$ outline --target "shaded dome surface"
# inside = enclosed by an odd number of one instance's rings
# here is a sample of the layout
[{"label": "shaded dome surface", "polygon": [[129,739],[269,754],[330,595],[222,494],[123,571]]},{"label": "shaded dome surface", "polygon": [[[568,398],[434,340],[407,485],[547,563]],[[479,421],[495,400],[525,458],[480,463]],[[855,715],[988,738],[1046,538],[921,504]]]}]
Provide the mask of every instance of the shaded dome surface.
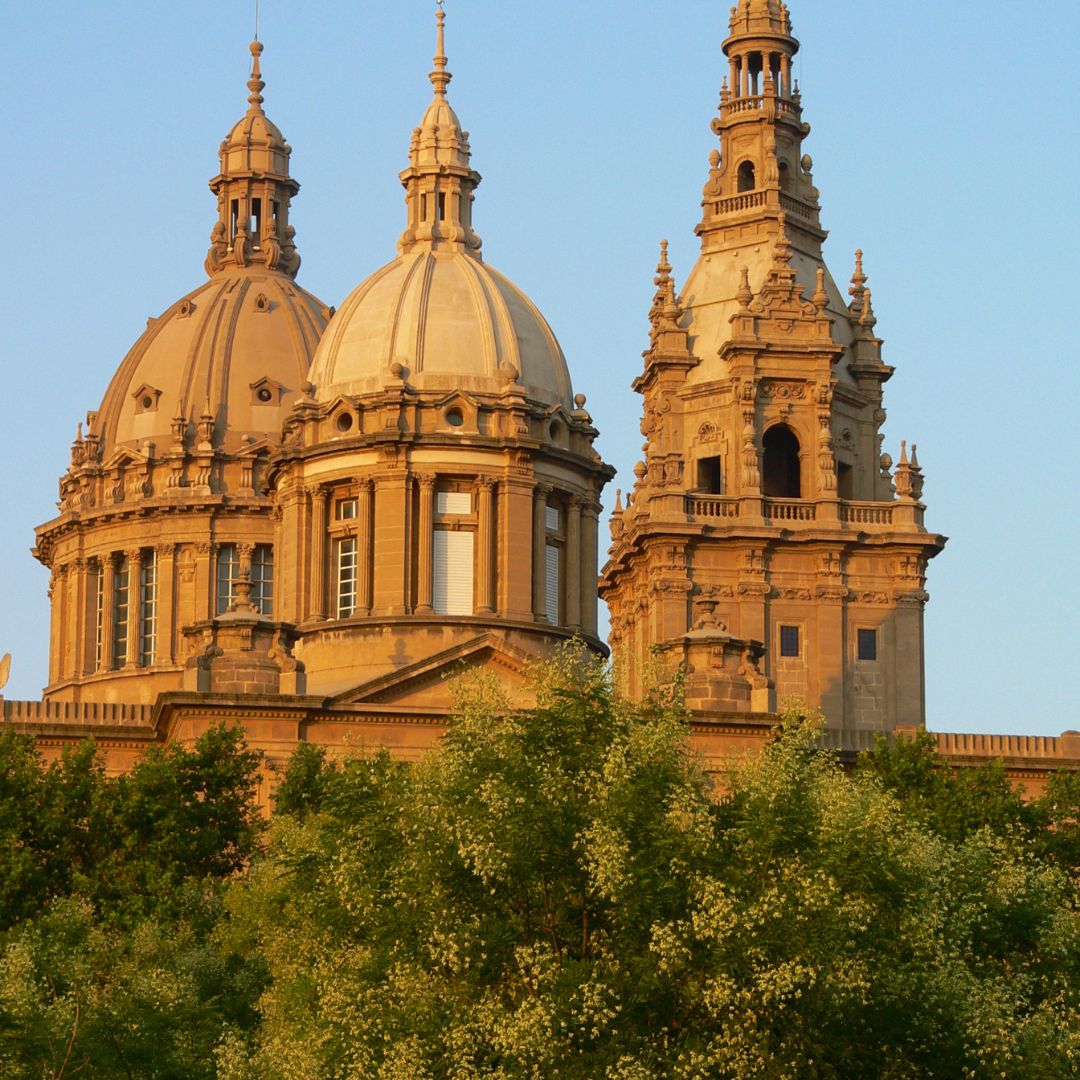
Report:
[{"label": "shaded dome surface", "polygon": [[504,275],[462,249],[419,247],[400,255],[361,283],[344,302],[324,334],[310,373],[317,399],[327,401],[341,394],[365,394],[382,390],[391,376],[390,366],[398,361],[408,369],[408,382],[418,390],[496,392],[506,384],[511,364],[528,396],[539,402],[572,408],[573,394],[565,357],[549,325],[530,299]]},{"label": "shaded dome surface", "polygon": [[266,270],[238,268],[219,273],[149,322],[146,330],[129,352],[108,386],[94,428],[106,454],[118,445],[140,446],[149,440],[160,450],[171,445],[174,417],[183,416],[190,425],[208,410],[215,420],[214,447],[231,452],[241,446],[244,437],[278,436],[287,413],[302,393],[314,353],[329,316],[328,308],[284,274]]}]

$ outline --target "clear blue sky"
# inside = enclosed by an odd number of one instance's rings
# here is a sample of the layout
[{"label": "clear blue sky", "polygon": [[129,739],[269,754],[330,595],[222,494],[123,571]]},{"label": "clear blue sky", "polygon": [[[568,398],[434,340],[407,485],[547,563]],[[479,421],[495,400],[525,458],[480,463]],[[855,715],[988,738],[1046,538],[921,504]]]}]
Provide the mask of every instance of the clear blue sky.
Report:
[{"label": "clear blue sky", "polygon": [[[927,636],[929,722],[937,729],[1055,734],[1080,723],[1071,673],[1078,640],[1078,364],[1075,272],[1080,164],[1074,53],[1080,17],[1076,0],[1034,0],[1025,4],[789,0],[802,50],[798,64],[833,274],[846,281],[854,247],[863,246],[887,358],[898,370],[887,388],[887,448],[914,439],[927,474],[928,525],[952,539],[931,568]],[[47,574],[28,554],[35,525],[49,519],[76,422],[98,405],[111,374],[146,323],[198,283],[215,209],[206,181],[216,172],[218,143],[244,109],[253,2],[228,0],[3,3],[0,45],[0,137],[6,168],[0,356],[6,387],[0,449],[4,527],[0,539],[0,650],[15,654],[7,697],[38,697],[47,675]],[[448,0],[451,99],[472,135],[475,165],[484,176],[475,211],[487,258],[527,290],[554,325],[623,488],[639,452],[639,400],[629,389],[644,349],[657,241],[668,236],[679,282],[689,271],[723,63],[721,52],[729,4],[688,0],[644,8],[610,0],[488,3]],[[387,4],[262,2],[266,109],[294,146],[293,171],[304,187],[294,205],[304,285],[332,305],[393,254],[404,211],[397,173],[430,95],[434,3],[418,0]]]}]

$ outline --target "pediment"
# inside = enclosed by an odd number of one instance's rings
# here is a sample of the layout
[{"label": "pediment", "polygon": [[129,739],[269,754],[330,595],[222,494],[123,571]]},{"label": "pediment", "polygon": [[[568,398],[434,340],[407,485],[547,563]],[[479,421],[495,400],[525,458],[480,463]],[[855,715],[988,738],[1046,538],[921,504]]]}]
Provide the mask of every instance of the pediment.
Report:
[{"label": "pediment", "polygon": [[148,451],[141,450],[125,445],[117,446],[113,451],[102,463],[102,467],[107,470],[133,466],[144,467],[152,456],[153,443],[147,443]]},{"label": "pediment", "polygon": [[334,704],[370,704],[452,709],[456,701],[450,683],[455,677],[475,671],[492,671],[507,687],[512,697],[526,685],[529,667],[537,658],[491,634],[483,634],[470,641],[415,662],[346,691],[333,699]]}]

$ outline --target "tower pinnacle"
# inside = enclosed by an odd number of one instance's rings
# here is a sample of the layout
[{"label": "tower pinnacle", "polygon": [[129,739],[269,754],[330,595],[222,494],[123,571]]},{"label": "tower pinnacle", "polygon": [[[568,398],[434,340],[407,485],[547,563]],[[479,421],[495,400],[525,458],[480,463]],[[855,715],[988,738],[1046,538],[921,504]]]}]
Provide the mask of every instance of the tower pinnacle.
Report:
[{"label": "tower pinnacle", "polygon": [[429,76],[437,96],[445,99],[447,87],[452,79],[452,75],[447,69],[448,60],[445,50],[445,19],[444,0],[437,0],[438,10],[436,17],[437,23],[437,35],[436,54],[433,59],[435,67]]},{"label": "tower pinnacle", "polygon": [[250,94],[248,98],[249,106],[249,113],[263,113],[262,106],[264,100],[262,93],[266,83],[262,80],[260,58],[263,51],[263,44],[255,37],[250,46],[250,51],[253,59],[250,79],[247,84]]}]

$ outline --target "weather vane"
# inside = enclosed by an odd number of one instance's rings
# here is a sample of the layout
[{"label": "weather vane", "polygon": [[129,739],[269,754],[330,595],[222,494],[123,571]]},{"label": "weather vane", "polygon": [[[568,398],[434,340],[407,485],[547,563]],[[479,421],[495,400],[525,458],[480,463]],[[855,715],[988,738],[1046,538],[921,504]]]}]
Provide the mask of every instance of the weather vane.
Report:
[{"label": "weather vane", "polygon": [[255,0],[255,41],[259,40],[259,24],[260,4],[260,0]]}]

